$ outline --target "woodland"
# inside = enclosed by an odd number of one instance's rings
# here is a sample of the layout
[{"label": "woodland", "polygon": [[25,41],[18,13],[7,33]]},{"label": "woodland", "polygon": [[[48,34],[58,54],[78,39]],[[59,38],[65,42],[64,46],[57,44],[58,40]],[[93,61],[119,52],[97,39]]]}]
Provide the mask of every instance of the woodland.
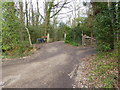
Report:
[{"label": "woodland", "polygon": [[[44,14],[41,14],[39,6],[40,4],[38,0],[35,0],[34,2],[36,6],[36,9],[34,9],[33,1],[31,0],[24,0],[21,2],[14,1],[12,2],[3,2],[1,3],[2,11],[2,17],[1,21],[2,23],[1,34],[2,40],[0,41],[1,45],[2,54],[2,58],[13,58],[26,56],[31,54],[31,50],[33,49],[32,45],[34,44],[38,44],[37,39],[38,38],[43,38],[44,35],[49,33],[50,37],[49,36],[50,39],[48,43],[51,43],[57,41],[63,41],[67,44],[70,44],[77,47],[82,46],[82,35],[86,35],[90,37],[94,38],[95,42],[94,48],[95,46],[97,53],[97,57],[96,55],[97,60],[96,63],[100,63],[103,59],[108,60],[110,60],[110,58],[114,59],[110,64],[106,64],[109,66],[103,67],[98,67],[95,72],[100,72],[101,74],[105,70],[111,69],[119,67],[120,53],[120,1],[112,2],[106,1],[108,2],[95,2],[92,0],[89,2],[82,2],[83,7],[88,8],[85,12],[85,16],[81,17],[80,14],[80,9],[81,7],[79,3],[76,3],[76,1],[64,0],[56,1],[58,0],[44,0],[43,3],[43,8]],[[63,18],[58,19],[60,14],[65,14],[68,13],[73,13],[67,17],[67,21],[66,22],[62,22]],[[109,78],[104,81],[106,85],[106,87],[112,87],[110,82],[112,82],[111,76],[110,76],[110,80]],[[61,13],[62,9],[69,9],[70,11],[65,13]],[[68,7],[69,3],[70,4],[72,5]],[[106,75],[106,77],[109,77],[109,76]],[[115,78],[114,75],[112,78]],[[66,33],[66,37],[65,39],[65,35]]]}]

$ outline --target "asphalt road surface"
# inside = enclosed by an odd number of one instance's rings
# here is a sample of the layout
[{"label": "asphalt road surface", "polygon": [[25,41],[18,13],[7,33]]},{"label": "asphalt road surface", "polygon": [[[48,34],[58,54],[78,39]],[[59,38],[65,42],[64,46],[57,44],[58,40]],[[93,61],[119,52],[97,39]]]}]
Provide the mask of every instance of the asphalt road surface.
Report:
[{"label": "asphalt road surface", "polygon": [[77,66],[80,62],[80,59],[92,54],[95,54],[95,49],[90,47],[77,47],[65,44],[61,41],[57,42],[53,42],[53,43],[46,44],[34,54],[28,57],[20,59],[16,59],[3,61],[2,72],[2,78],[3,80],[2,87],[7,88],[71,88],[73,87],[74,79],[75,71],[77,67]]}]

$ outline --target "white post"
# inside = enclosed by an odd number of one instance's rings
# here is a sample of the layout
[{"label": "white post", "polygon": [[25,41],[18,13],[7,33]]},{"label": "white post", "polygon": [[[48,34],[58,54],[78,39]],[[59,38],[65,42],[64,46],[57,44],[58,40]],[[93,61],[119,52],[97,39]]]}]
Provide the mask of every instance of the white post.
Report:
[{"label": "white post", "polygon": [[49,32],[47,35],[47,44],[49,41]]},{"label": "white post", "polygon": [[66,32],[64,35],[64,42],[66,39]]}]

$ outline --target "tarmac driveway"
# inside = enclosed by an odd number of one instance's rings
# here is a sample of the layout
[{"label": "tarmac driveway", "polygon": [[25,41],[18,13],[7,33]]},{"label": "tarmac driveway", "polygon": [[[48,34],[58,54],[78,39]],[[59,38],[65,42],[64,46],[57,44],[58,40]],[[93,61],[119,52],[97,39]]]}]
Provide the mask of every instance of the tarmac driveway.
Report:
[{"label": "tarmac driveway", "polygon": [[26,58],[10,60],[4,61],[3,64],[2,69],[3,87],[8,88],[70,88],[74,87],[72,85],[74,81],[75,72],[77,69],[78,64],[81,63],[80,60],[80,59],[92,54],[95,54],[95,49],[90,47],[77,47],[65,44],[61,41],[57,42],[55,42],[47,44],[46,44],[34,54],[31,56]]}]

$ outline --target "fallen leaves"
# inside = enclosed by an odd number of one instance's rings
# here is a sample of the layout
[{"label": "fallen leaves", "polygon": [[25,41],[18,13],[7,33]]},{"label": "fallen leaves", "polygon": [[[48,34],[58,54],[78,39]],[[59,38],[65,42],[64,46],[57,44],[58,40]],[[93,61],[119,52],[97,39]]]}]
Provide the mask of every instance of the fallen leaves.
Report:
[{"label": "fallen leaves", "polygon": [[113,57],[102,56],[98,57],[96,55],[93,55],[89,56],[80,60],[82,63],[81,62],[78,68],[77,75],[75,79],[75,88],[115,88],[113,87],[117,88],[118,86],[118,73],[119,75],[118,68],[118,61]]}]

